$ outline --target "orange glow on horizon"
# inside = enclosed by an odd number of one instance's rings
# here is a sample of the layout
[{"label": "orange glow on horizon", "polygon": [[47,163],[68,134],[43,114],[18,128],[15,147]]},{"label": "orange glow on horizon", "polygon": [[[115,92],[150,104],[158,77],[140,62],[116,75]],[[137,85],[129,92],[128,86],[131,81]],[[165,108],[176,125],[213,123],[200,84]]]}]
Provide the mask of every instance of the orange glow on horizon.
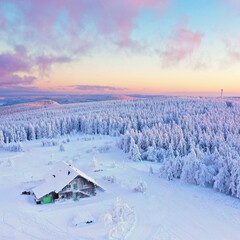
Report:
[{"label": "orange glow on horizon", "polygon": [[[238,66],[233,66],[223,69],[217,67],[200,70],[193,69],[192,67],[178,66],[174,68],[162,68],[157,58],[153,60],[151,57],[142,56],[134,57],[119,57],[119,59],[114,59],[113,56],[103,56],[100,54],[92,58],[87,58],[82,61],[73,63],[70,65],[55,65],[48,77],[39,77],[34,85],[40,89],[46,91],[52,91],[64,94],[145,94],[154,95],[163,94],[172,95],[173,93],[179,95],[187,94],[196,95],[203,95],[219,96],[220,89],[224,89],[224,94],[231,96],[240,95],[240,83],[239,79],[240,73]],[[115,88],[124,88],[124,90],[85,90],[83,91],[73,88],[77,85],[100,86],[107,86]]]}]

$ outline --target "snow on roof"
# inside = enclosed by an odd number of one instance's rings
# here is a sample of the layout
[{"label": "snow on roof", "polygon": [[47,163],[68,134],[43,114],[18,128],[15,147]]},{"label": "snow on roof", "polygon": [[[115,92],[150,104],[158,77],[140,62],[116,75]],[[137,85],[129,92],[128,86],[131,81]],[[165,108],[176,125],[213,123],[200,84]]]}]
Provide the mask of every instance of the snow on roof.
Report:
[{"label": "snow on roof", "polygon": [[42,184],[34,188],[33,191],[37,199],[38,199],[44,196],[49,193],[54,192],[58,193],[59,192],[68,184],[75,178],[78,176],[80,176],[88,181],[93,183],[96,186],[103,190],[104,190],[104,188],[100,186],[97,182],[78,169],[63,161],[56,163],[56,166],[45,175],[45,182]]}]

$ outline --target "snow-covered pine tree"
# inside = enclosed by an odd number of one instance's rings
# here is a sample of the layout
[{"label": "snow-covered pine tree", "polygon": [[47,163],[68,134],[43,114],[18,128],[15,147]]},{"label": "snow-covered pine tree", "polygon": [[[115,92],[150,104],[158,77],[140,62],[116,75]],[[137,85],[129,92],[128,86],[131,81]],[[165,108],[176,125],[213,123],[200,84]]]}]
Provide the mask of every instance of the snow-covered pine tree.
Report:
[{"label": "snow-covered pine tree", "polygon": [[65,151],[65,148],[63,144],[61,144],[59,148],[59,149],[61,152]]},{"label": "snow-covered pine tree", "polygon": [[3,132],[4,131],[0,130],[0,145],[1,147],[4,143],[4,137]]},{"label": "snow-covered pine tree", "polygon": [[131,136],[130,139],[130,146],[129,157],[134,161],[141,161],[141,155],[138,148],[138,145],[136,145],[134,140]]},{"label": "snow-covered pine tree", "polygon": [[29,122],[28,128],[27,139],[30,140],[30,141],[35,139],[35,133],[33,125],[30,123]]}]

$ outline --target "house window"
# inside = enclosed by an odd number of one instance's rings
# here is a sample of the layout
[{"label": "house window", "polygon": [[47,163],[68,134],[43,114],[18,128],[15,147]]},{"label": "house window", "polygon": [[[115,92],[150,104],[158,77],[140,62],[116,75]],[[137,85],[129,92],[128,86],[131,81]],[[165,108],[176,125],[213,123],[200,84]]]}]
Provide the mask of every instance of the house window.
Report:
[{"label": "house window", "polygon": [[71,187],[70,183],[68,186],[67,184],[67,188],[70,189]]},{"label": "house window", "polygon": [[77,187],[77,184],[75,184],[77,183],[73,184],[73,189],[75,189],[76,191]]},{"label": "house window", "polygon": [[83,184],[85,185],[83,186],[86,186],[88,185],[88,183],[85,179]]}]

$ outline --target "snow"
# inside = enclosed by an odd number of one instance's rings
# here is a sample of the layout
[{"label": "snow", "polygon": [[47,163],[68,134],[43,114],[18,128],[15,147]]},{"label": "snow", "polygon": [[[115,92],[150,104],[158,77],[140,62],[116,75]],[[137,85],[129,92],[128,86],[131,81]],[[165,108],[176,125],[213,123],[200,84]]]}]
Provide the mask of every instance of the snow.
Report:
[{"label": "snow", "polygon": [[94,222],[94,220],[90,213],[87,211],[83,211],[79,213],[74,216],[72,220],[72,225],[76,227],[78,227],[82,225],[89,224]]},{"label": "snow", "polygon": [[[100,240],[115,239],[145,240],[147,239],[162,240],[240,240],[240,204],[239,199],[217,192],[212,189],[184,183],[179,180],[167,181],[167,179],[159,178],[159,171],[161,163],[144,161],[136,162],[129,159],[129,155],[117,148],[116,143],[120,138],[105,136],[92,136],[90,140],[86,141],[87,135],[74,135],[69,137],[70,141],[66,143],[66,151],[60,153],[59,146],[43,147],[41,140],[22,142],[24,152],[11,152],[0,150],[0,162],[9,162],[13,164],[1,164],[0,171],[0,239],[49,240],[89,240],[96,239]],[[75,201],[71,200],[55,203],[40,205],[35,204],[33,195],[21,195],[22,191],[28,190],[40,185],[45,174],[53,168],[55,163],[60,161],[73,162],[74,166],[93,178],[107,190],[103,192],[98,190],[96,196]],[[113,207],[118,196],[125,207],[131,210],[131,219],[124,217],[120,224],[113,225],[113,220],[116,212]],[[145,192],[138,193],[132,190],[137,186],[139,179],[148,185]],[[96,158],[100,172],[89,168],[89,163]],[[114,176],[117,180],[112,182],[104,180],[104,176]],[[116,235],[111,234],[117,225],[117,230],[121,229],[121,233]],[[92,224],[80,223],[90,216]],[[107,152],[99,150],[106,145],[110,146]],[[60,142],[66,139],[64,136],[57,140]],[[73,221],[77,222],[77,227],[73,225]],[[151,166],[151,174],[148,173]]]}]

